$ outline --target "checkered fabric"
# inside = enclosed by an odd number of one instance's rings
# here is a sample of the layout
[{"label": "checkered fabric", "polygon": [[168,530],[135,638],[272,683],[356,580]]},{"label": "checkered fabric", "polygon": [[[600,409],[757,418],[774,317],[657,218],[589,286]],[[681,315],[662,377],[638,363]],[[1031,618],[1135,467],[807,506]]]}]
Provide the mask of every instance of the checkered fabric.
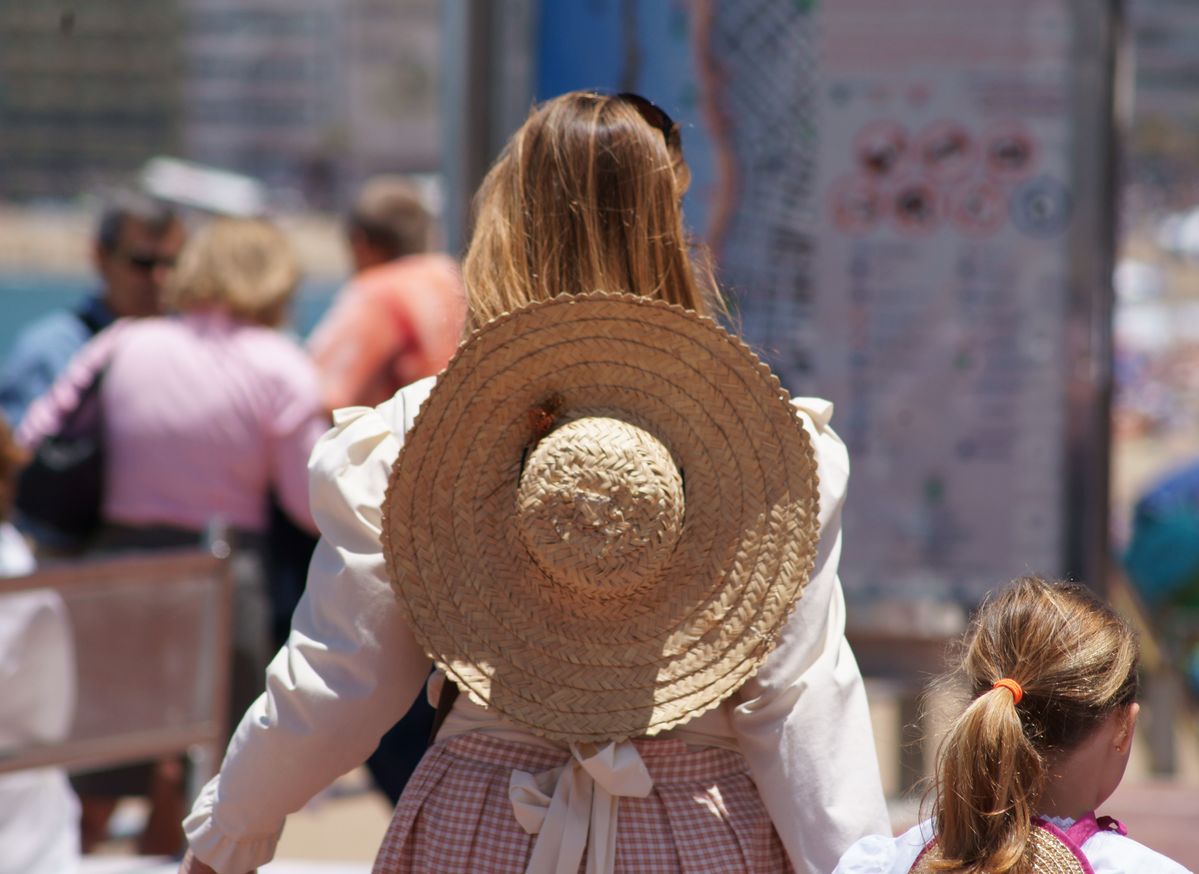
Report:
[{"label": "checkered fabric", "polygon": [[[655,784],[647,798],[623,797],[619,800],[615,872],[667,874],[791,872],[791,867],[741,755],[717,748],[692,749],[678,740],[646,740],[634,742]],[[374,865],[373,874],[406,874],[410,872],[517,874],[524,871],[535,840],[516,821],[508,796],[509,776],[514,769],[535,773],[566,764],[570,755],[475,734],[456,736],[433,747],[425,756],[401,798]]]}]

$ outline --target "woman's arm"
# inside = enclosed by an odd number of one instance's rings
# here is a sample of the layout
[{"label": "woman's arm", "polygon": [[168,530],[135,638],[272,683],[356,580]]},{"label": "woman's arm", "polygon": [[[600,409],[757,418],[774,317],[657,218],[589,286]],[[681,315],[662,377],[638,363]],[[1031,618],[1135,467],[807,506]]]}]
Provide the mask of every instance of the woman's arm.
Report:
[{"label": "woman's arm", "polygon": [[831,872],[841,854],[856,840],[871,833],[891,834],[862,679],[844,635],[845,619],[844,600],[837,572],[841,546],[841,516],[849,470],[846,447],[827,424],[832,405],[813,399],[795,401],[815,448],[820,482],[820,540],[813,574],[771,655],[756,676],[738,691],[731,719],[733,728],[770,816],[797,872]]},{"label": "woman's arm", "polygon": [[355,408],[339,411],[333,428],[317,445],[310,463],[312,512],[322,533],[309,573],[306,591],[294,614],[290,639],[267,669],[267,690],[244,716],[231,742],[219,775],[204,788],[184,826],[194,855],[220,874],[241,874],[271,860],[285,818],[340,775],[363,763],[382,736],[406,711],[428,677],[430,663],[397,611],[380,547],[381,507],[390,469],[401,445],[391,423],[410,421],[396,405],[415,404],[402,393],[376,410]]},{"label": "woman's arm", "polygon": [[45,392],[32,401],[21,420],[14,436],[18,444],[28,449],[35,449],[47,437],[59,432],[65,419],[78,408],[84,396],[102,370],[106,368],[129,324],[129,320],[120,320],[98,334],[81,347],[63,371]]}]

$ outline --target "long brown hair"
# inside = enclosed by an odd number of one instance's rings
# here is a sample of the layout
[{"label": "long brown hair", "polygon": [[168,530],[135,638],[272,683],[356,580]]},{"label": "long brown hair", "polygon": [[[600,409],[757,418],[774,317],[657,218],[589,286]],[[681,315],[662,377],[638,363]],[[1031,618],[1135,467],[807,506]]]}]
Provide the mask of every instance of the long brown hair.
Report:
[{"label": "long brown hair", "polygon": [[[1078,747],[1116,708],[1132,703],[1137,693],[1138,646],[1132,630],[1117,614],[1081,586],[1028,577],[1018,580],[979,610],[965,639],[961,668],[950,677],[969,686],[972,701],[952,726],[938,751],[935,810],[938,854],[932,869],[991,874],[1032,872],[1028,840],[1054,757]],[[1001,678],[1015,679],[1024,692],[1018,705],[1008,689],[992,685]]]},{"label": "long brown hair", "polygon": [[683,226],[681,200],[691,178],[677,141],[649,123],[629,98],[574,91],[540,104],[513,136],[481,184],[475,200],[475,226],[462,269],[470,308],[469,323],[472,328],[525,304],[563,294],[601,290],[626,292],[667,300],[710,315],[723,311],[706,254],[690,245]]}]

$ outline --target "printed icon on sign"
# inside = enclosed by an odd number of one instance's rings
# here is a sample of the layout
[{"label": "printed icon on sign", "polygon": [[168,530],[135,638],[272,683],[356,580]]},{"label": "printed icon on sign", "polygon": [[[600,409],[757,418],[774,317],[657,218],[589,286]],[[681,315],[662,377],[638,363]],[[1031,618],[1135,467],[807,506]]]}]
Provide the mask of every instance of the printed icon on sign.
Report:
[{"label": "printed icon on sign", "polygon": [[868,180],[855,176],[840,179],[832,188],[830,194],[830,201],[835,223],[840,230],[848,234],[862,234],[872,229],[881,216],[882,210],[881,198],[875,186]]},{"label": "printed icon on sign", "polygon": [[1056,235],[1068,227],[1072,205],[1072,199],[1068,188],[1058,180],[1043,175],[1024,184],[1013,193],[1010,206],[1013,223],[1025,234],[1035,237],[1047,237]]},{"label": "printed icon on sign", "polygon": [[971,182],[958,190],[953,197],[951,209],[951,218],[955,226],[967,235],[984,236],[993,233],[1004,223],[1006,216],[1006,206],[1003,192],[993,184],[986,182]]},{"label": "printed icon on sign", "polygon": [[884,84],[879,84],[869,88],[867,95],[868,99],[873,103],[877,105],[884,105],[892,100],[893,94],[892,88]]},{"label": "printed icon on sign", "polygon": [[926,83],[918,83],[909,87],[907,94],[907,100],[910,106],[917,108],[924,106],[928,101],[931,95],[931,89]]},{"label": "printed icon on sign", "polygon": [[957,122],[941,121],[931,125],[921,134],[919,142],[919,152],[920,158],[929,174],[938,180],[950,180],[959,179],[969,173],[976,159],[976,147],[973,139],[967,130]]},{"label": "printed icon on sign", "polygon": [[1035,149],[1031,137],[1022,129],[1014,124],[994,127],[985,138],[985,159],[988,171],[995,175],[1011,179],[1025,176],[1032,170],[1035,156]]},{"label": "printed icon on sign", "polygon": [[936,228],[940,218],[936,200],[936,192],[928,183],[918,180],[903,183],[895,189],[893,204],[893,212],[896,221],[902,230],[915,234],[926,233]]},{"label": "printed icon on sign", "polygon": [[870,173],[881,176],[893,171],[902,158],[907,148],[908,136],[904,128],[897,123],[886,121],[879,121],[866,126],[857,136],[854,143],[855,155],[860,166]]}]

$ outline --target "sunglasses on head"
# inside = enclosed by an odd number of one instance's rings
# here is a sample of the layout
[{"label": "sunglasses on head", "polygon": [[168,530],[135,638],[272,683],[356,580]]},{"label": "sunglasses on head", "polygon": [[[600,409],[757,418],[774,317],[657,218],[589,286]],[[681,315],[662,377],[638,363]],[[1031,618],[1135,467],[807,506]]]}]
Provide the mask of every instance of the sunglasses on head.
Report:
[{"label": "sunglasses on head", "polygon": [[[668,147],[678,148],[680,144],[680,135],[679,126],[666,111],[648,99],[638,94],[631,92],[621,92],[605,95],[621,101],[635,108],[647,124],[661,132]],[[595,92],[600,95],[604,92]]]}]

